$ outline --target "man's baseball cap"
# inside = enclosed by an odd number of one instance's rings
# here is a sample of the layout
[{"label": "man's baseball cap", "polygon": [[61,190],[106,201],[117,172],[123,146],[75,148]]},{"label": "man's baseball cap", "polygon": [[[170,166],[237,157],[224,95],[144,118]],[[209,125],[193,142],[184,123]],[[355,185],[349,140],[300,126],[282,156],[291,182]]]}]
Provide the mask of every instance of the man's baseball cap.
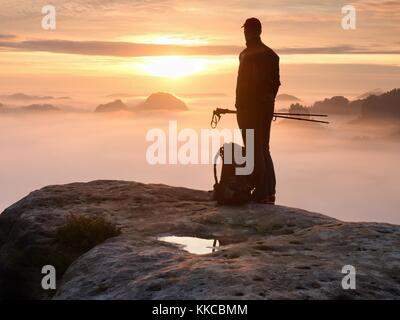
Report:
[{"label": "man's baseball cap", "polygon": [[256,18],[252,17],[247,19],[242,27],[243,28],[244,28],[247,30],[261,33],[262,29],[262,26],[260,21]]}]

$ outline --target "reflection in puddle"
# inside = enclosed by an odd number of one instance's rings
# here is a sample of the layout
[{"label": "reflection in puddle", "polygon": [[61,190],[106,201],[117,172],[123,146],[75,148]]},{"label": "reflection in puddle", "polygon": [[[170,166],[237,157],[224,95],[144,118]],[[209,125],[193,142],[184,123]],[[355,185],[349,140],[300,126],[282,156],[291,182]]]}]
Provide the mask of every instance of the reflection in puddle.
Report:
[{"label": "reflection in puddle", "polygon": [[214,252],[218,249],[219,245],[219,241],[215,239],[205,239],[193,237],[166,236],[164,237],[159,237],[158,240],[167,242],[169,243],[178,244],[182,246],[184,250],[194,254],[206,254]]}]

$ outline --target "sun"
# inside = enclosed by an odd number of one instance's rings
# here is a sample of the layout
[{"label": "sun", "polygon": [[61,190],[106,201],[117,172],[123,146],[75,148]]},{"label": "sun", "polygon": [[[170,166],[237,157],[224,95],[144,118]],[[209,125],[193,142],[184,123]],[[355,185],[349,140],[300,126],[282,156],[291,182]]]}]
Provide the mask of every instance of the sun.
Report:
[{"label": "sun", "polygon": [[173,78],[179,78],[199,73],[205,70],[209,63],[207,59],[197,58],[184,57],[180,56],[162,56],[158,57],[153,57],[145,58],[138,66],[144,74],[152,76],[160,77]]}]

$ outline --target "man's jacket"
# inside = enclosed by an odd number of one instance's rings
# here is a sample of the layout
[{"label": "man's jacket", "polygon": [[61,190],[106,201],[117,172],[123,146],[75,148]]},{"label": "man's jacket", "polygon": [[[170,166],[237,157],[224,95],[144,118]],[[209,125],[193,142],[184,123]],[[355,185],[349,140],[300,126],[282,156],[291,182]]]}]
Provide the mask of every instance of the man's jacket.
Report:
[{"label": "man's jacket", "polygon": [[237,80],[236,95],[236,101],[235,105],[239,112],[241,111],[250,112],[265,109],[273,109],[268,111],[273,111],[275,98],[277,94],[280,85],[279,64],[279,56],[271,49],[267,46],[259,38],[247,43],[247,48],[241,52],[239,58],[240,62]]}]

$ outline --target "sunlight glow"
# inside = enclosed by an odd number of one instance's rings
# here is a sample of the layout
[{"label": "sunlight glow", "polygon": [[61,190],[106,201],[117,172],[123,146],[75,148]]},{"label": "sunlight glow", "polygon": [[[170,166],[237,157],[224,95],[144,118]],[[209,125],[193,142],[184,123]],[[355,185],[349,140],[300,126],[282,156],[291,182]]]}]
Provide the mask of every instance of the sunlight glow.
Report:
[{"label": "sunlight glow", "polygon": [[192,75],[200,72],[206,69],[210,62],[206,59],[200,58],[193,58],[178,56],[163,56],[159,57],[151,57],[144,59],[142,63],[137,66],[142,71],[146,74],[152,76],[172,78],[177,78]]}]

